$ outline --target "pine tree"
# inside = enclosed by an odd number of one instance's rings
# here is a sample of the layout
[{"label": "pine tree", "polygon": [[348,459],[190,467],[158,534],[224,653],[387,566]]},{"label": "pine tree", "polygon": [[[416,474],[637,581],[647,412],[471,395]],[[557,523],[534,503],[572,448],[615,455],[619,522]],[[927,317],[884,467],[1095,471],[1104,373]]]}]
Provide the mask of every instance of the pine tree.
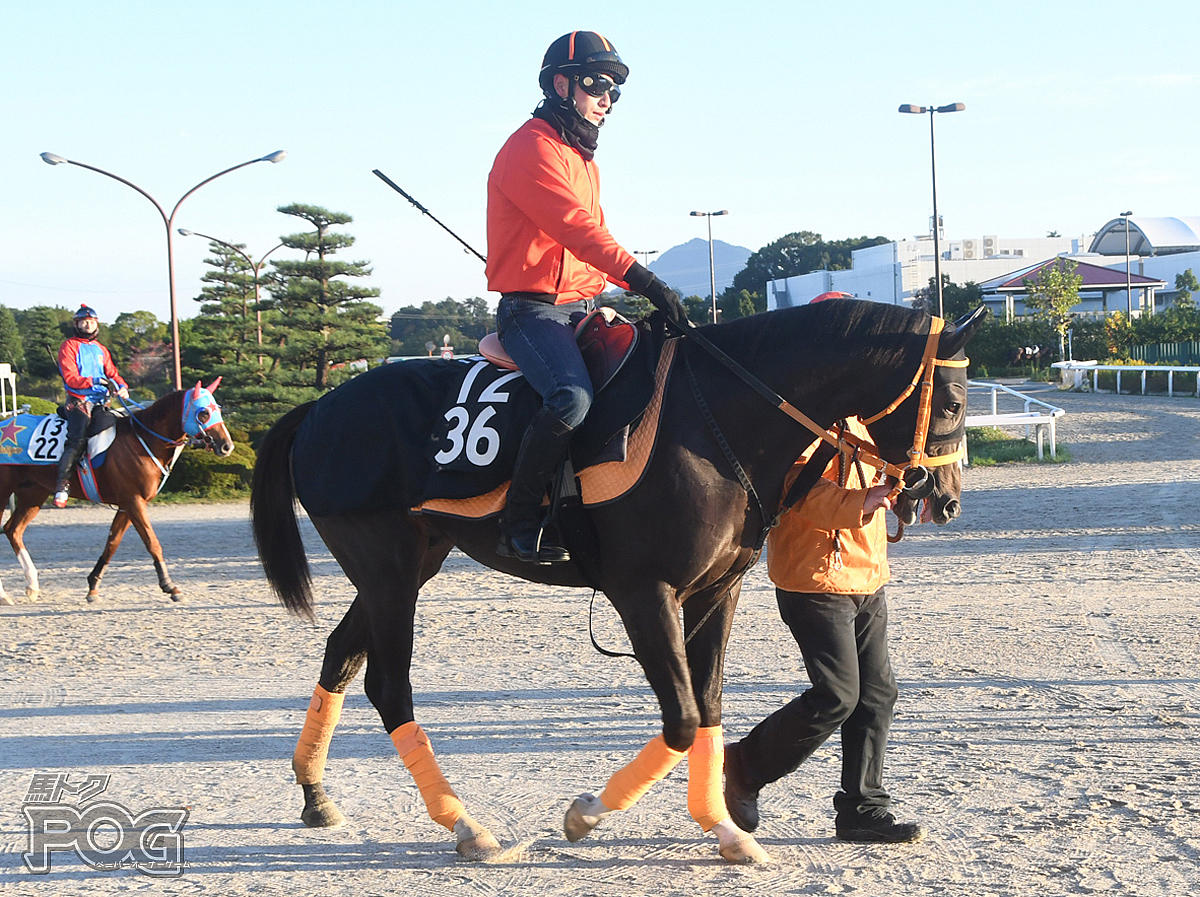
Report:
[{"label": "pine tree", "polygon": [[23,342],[13,312],[5,306],[0,306],[0,362],[7,363],[15,370],[19,370],[23,367],[24,355]]},{"label": "pine tree", "polygon": [[25,366],[21,372],[31,381],[31,388],[54,391],[61,385],[57,364],[57,352],[70,328],[72,312],[66,309],[36,306],[15,314],[25,349]]},{"label": "pine tree", "polygon": [[347,262],[331,258],[340,250],[353,246],[354,237],[330,230],[333,226],[348,224],[354,219],[349,215],[306,204],[293,204],[280,207],[279,212],[307,221],[314,230],[281,237],[285,246],[303,252],[305,259],[274,261],[270,289],[274,314],[269,316],[274,370],[284,386],[306,388],[322,392],[332,385],[331,370],[336,364],[381,358],[387,351],[387,331],[380,321],[381,307],[363,300],[378,296],[380,290],[348,283],[346,279],[370,276],[371,270],[365,261]]}]

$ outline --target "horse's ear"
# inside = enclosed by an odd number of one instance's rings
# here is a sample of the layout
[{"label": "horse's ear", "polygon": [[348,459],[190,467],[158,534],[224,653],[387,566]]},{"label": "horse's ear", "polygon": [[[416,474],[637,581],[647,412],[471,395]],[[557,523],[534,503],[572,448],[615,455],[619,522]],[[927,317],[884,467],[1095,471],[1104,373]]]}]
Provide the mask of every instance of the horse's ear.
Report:
[{"label": "horse's ear", "polygon": [[938,355],[942,358],[951,358],[958,354],[967,344],[989,313],[986,305],[980,305],[973,311],[956,320],[950,329],[944,330],[940,338]]},{"label": "horse's ear", "polygon": [[194,388],[192,392],[192,400],[198,400],[200,396],[200,392],[202,387],[201,381],[197,381]]},{"label": "horse's ear", "polygon": [[219,376],[207,387],[208,393],[214,393],[220,384],[223,377]]}]

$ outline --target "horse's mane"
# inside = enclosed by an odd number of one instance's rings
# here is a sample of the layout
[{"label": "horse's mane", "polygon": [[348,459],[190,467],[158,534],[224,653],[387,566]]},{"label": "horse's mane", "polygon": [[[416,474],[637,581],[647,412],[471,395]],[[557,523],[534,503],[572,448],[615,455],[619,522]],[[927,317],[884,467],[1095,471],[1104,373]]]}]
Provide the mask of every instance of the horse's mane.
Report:
[{"label": "horse's mane", "polygon": [[734,358],[750,366],[755,358],[786,357],[803,364],[822,364],[845,359],[850,353],[867,355],[880,364],[888,364],[911,342],[911,335],[928,333],[929,319],[925,313],[907,308],[862,300],[838,299],[815,304],[758,314],[703,328],[704,334]]},{"label": "horse's mane", "polygon": [[147,408],[132,411],[132,416],[149,429],[154,430],[158,429],[157,425],[165,422],[170,430],[180,430],[183,405],[183,397],[185,390],[176,390],[158,399]]}]

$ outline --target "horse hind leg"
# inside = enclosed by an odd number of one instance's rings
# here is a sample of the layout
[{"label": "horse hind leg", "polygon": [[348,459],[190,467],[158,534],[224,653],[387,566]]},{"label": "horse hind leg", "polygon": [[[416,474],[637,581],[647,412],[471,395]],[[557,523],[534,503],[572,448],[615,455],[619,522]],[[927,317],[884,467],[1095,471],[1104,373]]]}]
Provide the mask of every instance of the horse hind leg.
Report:
[{"label": "horse hind leg", "polygon": [[43,494],[37,502],[31,501],[27,497],[19,495],[16,506],[4,525],[4,531],[15,553],[24,575],[26,585],[25,590],[26,597],[32,601],[36,601],[40,594],[40,584],[38,571],[23,541],[23,533],[40,509],[41,501],[47,496]]},{"label": "horse hind leg", "polygon": [[330,743],[341,714],[345,690],[358,674],[367,656],[367,632],[365,615],[362,611],[360,601],[356,598],[341,621],[328,638],[321,676],[309,704],[304,725],[293,756],[292,767],[305,796],[301,819],[307,827],[332,827],[342,824],[345,818],[331,798],[324,792],[323,782]]}]

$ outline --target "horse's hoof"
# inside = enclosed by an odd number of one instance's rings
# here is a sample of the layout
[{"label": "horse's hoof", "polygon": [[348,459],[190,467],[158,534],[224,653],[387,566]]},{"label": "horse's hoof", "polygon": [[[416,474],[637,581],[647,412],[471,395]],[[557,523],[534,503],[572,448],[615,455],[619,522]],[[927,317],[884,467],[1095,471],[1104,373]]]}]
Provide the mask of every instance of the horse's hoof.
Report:
[{"label": "horse's hoof", "polygon": [[25,591],[26,597],[31,601],[38,601],[40,594],[40,589],[32,589],[27,587]]},{"label": "horse's hoof", "polygon": [[310,804],[306,804],[301,815],[302,822],[308,827],[319,828],[340,826],[345,823],[345,818],[332,800],[323,795],[319,799]]},{"label": "horse's hoof", "polygon": [[720,856],[731,864],[746,865],[767,863],[771,862],[771,858],[752,835],[742,839],[719,847]]},{"label": "horse's hoof", "polygon": [[98,591],[94,590],[90,590],[87,594],[86,599],[88,603],[94,603],[99,600],[99,595]]},{"label": "horse's hoof", "polygon": [[569,842],[577,842],[587,836],[600,822],[607,815],[611,812],[595,795],[588,793],[576,798],[568,809],[564,819],[564,834]]},{"label": "horse's hoof", "polygon": [[453,829],[458,839],[455,850],[465,859],[472,861],[486,861],[500,854],[502,850],[501,846],[488,829],[475,821],[465,812],[454,825]]},{"label": "horse's hoof", "polygon": [[747,865],[771,862],[771,858],[759,844],[754,837],[737,826],[730,818],[716,824],[711,831],[717,836],[719,843],[719,855],[731,864]]},{"label": "horse's hoof", "polygon": [[0,606],[14,606],[15,604],[11,598],[6,594],[0,594]]}]

